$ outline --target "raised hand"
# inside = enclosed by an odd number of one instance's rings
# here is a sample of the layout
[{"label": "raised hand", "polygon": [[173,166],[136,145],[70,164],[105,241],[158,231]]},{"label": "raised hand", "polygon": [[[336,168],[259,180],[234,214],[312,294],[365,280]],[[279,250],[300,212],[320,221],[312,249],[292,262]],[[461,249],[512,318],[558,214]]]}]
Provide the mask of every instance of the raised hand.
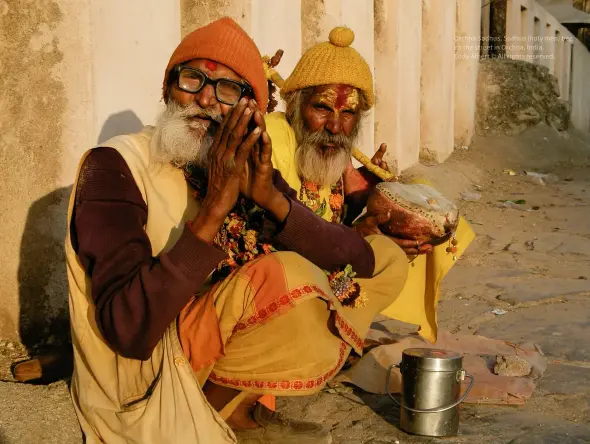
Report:
[{"label": "raised hand", "polygon": [[236,203],[240,190],[240,181],[247,170],[247,162],[255,145],[261,134],[260,128],[256,128],[248,134],[248,126],[253,116],[252,108],[248,106],[248,99],[242,99],[225,117],[217,132],[209,154],[207,194],[203,200],[202,207],[192,225],[196,235],[208,241],[212,240],[226,216]]},{"label": "raised hand", "polygon": [[385,155],[387,148],[387,144],[383,143],[382,143],[379,148],[372,157],[371,162],[375,165],[387,171],[389,171],[387,162],[383,160],[384,155]]},{"label": "raised hand", "polygon": [[265,122],[262,113],[256,109],[254,116],[254,121],[257,127],[261,132],[261,136],[259,142],[255,144],[250,157],[249,167],[250,169],[247,189],[242,191],[260,207],[270,212],[275,219],[280,222],[284,221],[290,210],[290,204],[286,197],[280,192],[276,188],[273,181],[274,169],[272,162],[272,142],[266,130]]},{"label": "raised hand", "polygon": [[253,150],[251,155],[253,168],[252,175],[251,197],[258,206],[266,209],[279,192],[275,187],[273,181],[273,174],[274,170],[271,158],[272,156],[272,145],[271,140],[266,130],[265,123],[262,114],[257,110],[254,116],[254,120],[262,132],[260,143],[257,143]]}]

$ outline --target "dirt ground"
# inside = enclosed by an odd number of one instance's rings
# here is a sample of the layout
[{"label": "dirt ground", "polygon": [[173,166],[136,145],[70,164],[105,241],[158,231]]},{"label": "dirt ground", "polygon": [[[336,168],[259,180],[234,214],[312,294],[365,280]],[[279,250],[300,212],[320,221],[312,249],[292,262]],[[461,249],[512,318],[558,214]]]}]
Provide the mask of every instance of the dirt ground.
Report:
[{"label": "dirt ground", "polygon": [[[562,133],[541,124],[518,136],[491,136],[479,138],[469,150],[459,150],[443,165],[414,167],[409,173],[428,178],[445,194],[458,200],[463,214],[471,223],[478,236],[445,280],[439,310],[440,327],[453,332],[473,333],[514,342],[532,341],[538,344],[549,359],[549,365],[532,398],[522,407],[464,405],[459,437],[442,439],[410,437],[398,429],[399,411],[387,397],[354,391],[345,396],[325,392],[313,397],[279,399],[279,408],[288,416],[320,422],[331,426],[335,444],[432,443],[506,443],[518,444],[557,443],[561,444],[590,443],[590,183],[590,136],[573,131]],[[64,381],[44,387],[3,382],[0,386],[0,444],[57,443],[80,443],[81,439]],[[524,175],[524,170],[557,175],[557,182],[541,185]],[[524,200],[523,209],[497,207],[504,200]],[[480,193],[480,200],[473,202],[459,200],[462,192]],[[398,331],[411,331],[413,327],[399,323],[394,326]],[[490,311],[501,307],[507,314],[497,316]]]}]

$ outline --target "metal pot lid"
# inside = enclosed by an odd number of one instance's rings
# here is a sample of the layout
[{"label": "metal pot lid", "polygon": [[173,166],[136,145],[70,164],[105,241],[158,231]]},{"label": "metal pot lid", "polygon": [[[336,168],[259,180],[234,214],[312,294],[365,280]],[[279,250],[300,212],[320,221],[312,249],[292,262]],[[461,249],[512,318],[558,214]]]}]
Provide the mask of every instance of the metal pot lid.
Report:
[{"label": "metal pot lid", "polygon": [[456,371],[462,369],[462,364],[463,356],[459,353],[447,350],[431,348],[411,348],[403,351],[401,364],[402,368],[436,371]]}]

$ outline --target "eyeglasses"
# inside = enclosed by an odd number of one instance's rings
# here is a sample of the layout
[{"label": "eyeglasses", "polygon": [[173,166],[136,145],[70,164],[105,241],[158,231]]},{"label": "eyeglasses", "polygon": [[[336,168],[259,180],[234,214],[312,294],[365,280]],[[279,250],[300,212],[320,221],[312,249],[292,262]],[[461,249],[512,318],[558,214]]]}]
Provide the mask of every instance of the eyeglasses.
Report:
[{"label": "eyeglasses", "polygon": [[177,65],[174,70],[174,74],[176,78],[178,88],[186,92],[195,94],[202,90],[206,85],[210,84],[214,87],[215,95],[218,101],[224,104],[233,106],[244,96],[253,96],[253,90],[249,85],[240,83],[236,81],[224,78],[216,79],[209,78],[203,71],[193,68],[181,65]]}]

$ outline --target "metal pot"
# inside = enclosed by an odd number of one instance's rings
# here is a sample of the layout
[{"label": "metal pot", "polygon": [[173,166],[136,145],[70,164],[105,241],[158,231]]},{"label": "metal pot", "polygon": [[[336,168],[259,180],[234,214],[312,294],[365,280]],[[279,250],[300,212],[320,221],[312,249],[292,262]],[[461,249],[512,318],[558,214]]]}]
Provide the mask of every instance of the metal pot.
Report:
[{"label": "metal pot", "polygon": [[[388,394],[394,402],[401,407],[400,416],[400,428],[407,433],[418,435],[438,437],[457,435],[459,424],[459,404],[465,399],[473,384],[474,380],[473,376],[466,374],[462,366],[463,357],[458,353],[446,350],[425,348],[413,348],[404,350],[401,363],[390,366],[387,371],[386,388]],[[391,370],[395,367],[399,367],[402,377],[401,404],[390,394],[389,385]],[[461,382],[466,377],[470,379],[469,385],[464,394],[460,397]]]}]

